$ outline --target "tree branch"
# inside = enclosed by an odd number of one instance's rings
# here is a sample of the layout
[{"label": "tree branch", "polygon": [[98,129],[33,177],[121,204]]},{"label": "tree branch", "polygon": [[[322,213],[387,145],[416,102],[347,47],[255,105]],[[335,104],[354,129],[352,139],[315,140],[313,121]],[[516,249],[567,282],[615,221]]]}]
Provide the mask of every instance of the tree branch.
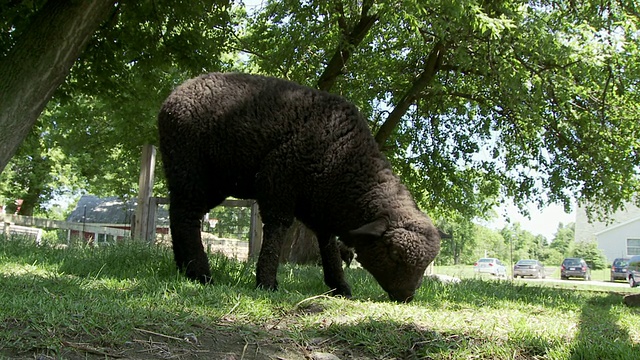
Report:
[{"label": "tree branch", "polygon": [[606,98],[610,83],[613,77],[613,73],[612,69],[610,65],[607,66],[608,74],[607,79],[604,88],[602,92],[601,103],[602,103],[601,108],[601,121],[603,122],[605,121],[606,109]]},{"label": "tree branch", "polygon": [[391,113],[389,115],[378,131],[375,137],[377,144],[381,149],[399,123],[401,119],[410,107],[415,101],[418,96],[431,82],[440,68],[445,49],[444,43],[438,40],[428,57],[423,71],[414,81],[410,89],[402,97]]},{"label": "tree branch", "polygon": [[366,0],[363,2],[360,20],[350,33],[346,28],[343,16],[339,20],[339,25],[344,33],[343,38],[337,50],[334,54],[317,83],[317,88],[326,91],[330,90],[336,82],[337,77],[341,75],[344,67],[351,55],[353,50],[361,43],[371,28],[379,18],[377,14],[367,15],[373,4],[373,0]]}]

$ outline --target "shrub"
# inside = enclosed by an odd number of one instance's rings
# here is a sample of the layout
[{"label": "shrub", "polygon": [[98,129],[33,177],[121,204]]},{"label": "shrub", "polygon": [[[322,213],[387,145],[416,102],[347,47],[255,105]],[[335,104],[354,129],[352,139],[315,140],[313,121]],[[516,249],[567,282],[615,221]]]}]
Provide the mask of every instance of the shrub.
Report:
[{"label": "shrub", "polygon": [[605,269],[607,265],[607,260],[602,250],[598,248],[597,243],[590,241],[592,242],[580,242],[576,243],[573,253],[573,257],[580,257],[584,259],[593,270]]}]

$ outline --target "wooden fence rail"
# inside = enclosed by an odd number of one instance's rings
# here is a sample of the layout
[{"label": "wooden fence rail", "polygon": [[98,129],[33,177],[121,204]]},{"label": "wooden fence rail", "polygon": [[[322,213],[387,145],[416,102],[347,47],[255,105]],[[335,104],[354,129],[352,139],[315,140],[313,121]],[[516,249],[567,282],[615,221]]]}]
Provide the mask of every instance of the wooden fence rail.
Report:
[{"label": "wooden fence rail", "polygon": [[[116,238],[130,238],[131,234],[130,230],[105,226],[105,224],[81,223],[70,222],[40,218],[16,215],[0,215],[0,221],[3,225],[5,235],[9,235],[12,231],[11,229],[16,225],[23,227],[27,227],[45,229],[60,229],[69,231],[76,231],[80,233],[87,233],[94,234],[93,238],[96,239],[102,234]],[[124,226],[121,224],[113,224],[113,226]]]},{"label": "wooden fence rail", "polygon": [[[42,233],[40,229],[59,229],[67,231],[67,241],[71,242],[71,232],[78,232],[83,239],[86,234],[92,234],[92,238],[97,241],[105,236],[109,236],[115,239],[124,238],[132,238],[132,234],[136,232],[135,228],[126,230],[127,224],[104,224],[71,222],[16,215],[6,215],[0,214],[0,222],[3,226],[3,233],[7,236],[14,234],[34,235],[39,239]],[[257,258],[262,244],[262,224],[256,201],[250,200],[226,199],[221,205],[227,207],[247,207],[251,208],[249,241],[248,248],[248,257]],[[152,242],[156,240],[156,206],[169,203],[167,198],[157,197],[149,197],[147,204],[148,208],[146,221],[135,221],[135,226],[145,222],[147,223],[144,240]]]},{"label": "wooden fence rail", "polygon": [[[250,227],[248,256],[251,258],[257,259],[262,245],[262,223],[258,208],[257,202],[254,200],[232,199],[227,199],[219,206],[228,207],[249,207],[251,211],[250,216]],[[147,202],[149,207],[147,213],[148,218],[147,222],[145,240],[154,239],[153,229],[155,229],[155,224],[157,205],[165,204],[169,204],[169,199],[161,197],[150,197]],[[135,221],[137,225],[139,222]]]}]

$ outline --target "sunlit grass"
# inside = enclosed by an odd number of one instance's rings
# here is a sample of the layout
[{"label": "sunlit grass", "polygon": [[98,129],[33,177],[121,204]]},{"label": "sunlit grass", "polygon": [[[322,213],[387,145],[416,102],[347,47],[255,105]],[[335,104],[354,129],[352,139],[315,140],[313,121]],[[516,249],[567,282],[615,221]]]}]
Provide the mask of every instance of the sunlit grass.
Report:
[{"label": "sunlit grass", "polygon": [[[215,285],[205,286],[187,280],[175,269],[171,249],[138,243],[128,243],[105,247],[77,247],[62,249],[45,246],[37,247],[26,241],[7,241],[0,238],[0,358],[21,354],[46,353],[61,357],[71,344],[88,344],[94,347],[122,349],[146,331],[178,338],[187,333],[203,338],[215,327],[217,335],[242,336],[266,347],[276,342],[294,352],[312,346],[326,352],[343,351],[360,358],[381,359],[635,359],[640,347],[640,311],[622,305],[622,295],[609,290],[585,291],[575,285],[570,289],[519,281],[467,278],[456,284],[445,284],[427,278],[411,304],[392,303],[370,275],[361,269],[346,269],[346,275],[353,289],[354,300],[327,297],[320,267],[282,265],[279,275],[280,290],[274,292],[255,289],[255,265],[215,255],[210,257]],[[242,343],[236,353],[242,354]]]}]

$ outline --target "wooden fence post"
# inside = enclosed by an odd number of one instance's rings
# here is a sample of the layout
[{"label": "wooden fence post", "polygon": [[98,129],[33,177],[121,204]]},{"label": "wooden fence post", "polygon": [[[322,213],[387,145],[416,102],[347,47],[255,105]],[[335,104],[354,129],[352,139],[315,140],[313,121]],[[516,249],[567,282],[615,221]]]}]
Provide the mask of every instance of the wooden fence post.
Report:
[{"label": "wooden fence post", "polygon": [[155,242],[156,228],[157,197],[150,196],[149,199],[148,208],[147,221],[145,239],[151,243]]},{"label": "wooden fence post", "polygon": [[[139,190],[135,221],[133,238],[145,241],[154,241],[155,237],[149,238],[149,219],[150,199],[152,195],[154,178],[156,151],[154,146],[150,144],[143,145],[141,161],[141,169],[139,181]],[[156,229],[152,229],[154,235]]]},{"label": "wooden fence post", "polygon": [[258,207],[257,202],[254,202],[251,206],[250,230],[249,247],[249,258],[258,260],[257,259],[259,255],[262,244],[262,223]]}]

